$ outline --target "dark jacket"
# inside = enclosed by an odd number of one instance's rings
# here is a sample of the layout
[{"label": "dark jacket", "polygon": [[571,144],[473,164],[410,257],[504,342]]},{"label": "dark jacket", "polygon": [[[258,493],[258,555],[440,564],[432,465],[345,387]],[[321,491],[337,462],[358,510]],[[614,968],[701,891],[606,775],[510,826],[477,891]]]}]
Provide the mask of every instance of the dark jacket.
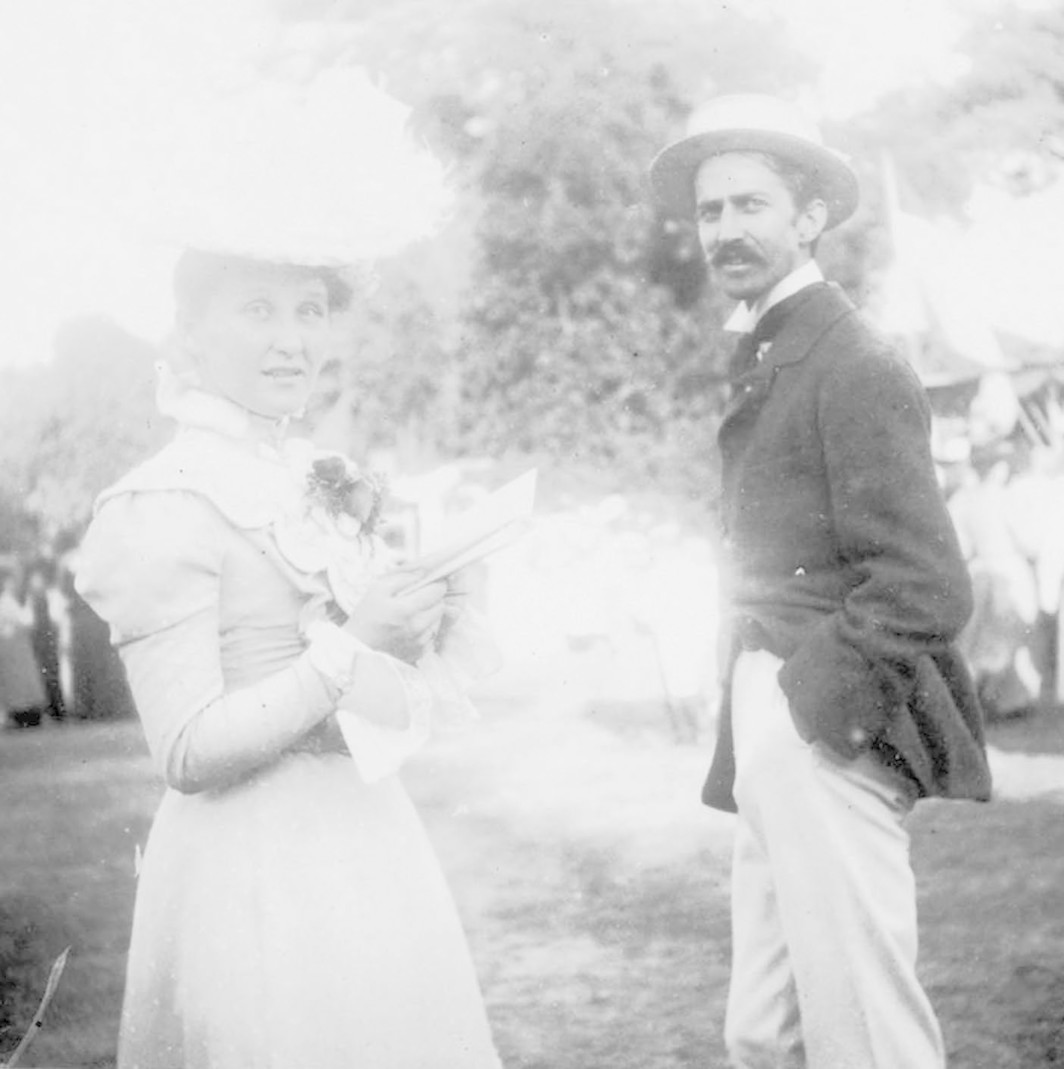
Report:
[{"label": "dark jacket", "polygon": [[[800,291],[762,362],[740,378],[719,430],[722,470],[723,582],[732,656],[742,647],[767,649],[784,661],[778,677],[800,735],[850,757],[866,749],[912,778],[920,795],[986,799],[990,791],[980,708],[969,673],[953,643],[971,611],[970,582],[933,468],[929,446],[930,412],[924,390],[907,364],[870,329],[838,287],[824,283]],[[734,811],[730,679],[726,683],[717,749],[703,793],[705,804]]]}]

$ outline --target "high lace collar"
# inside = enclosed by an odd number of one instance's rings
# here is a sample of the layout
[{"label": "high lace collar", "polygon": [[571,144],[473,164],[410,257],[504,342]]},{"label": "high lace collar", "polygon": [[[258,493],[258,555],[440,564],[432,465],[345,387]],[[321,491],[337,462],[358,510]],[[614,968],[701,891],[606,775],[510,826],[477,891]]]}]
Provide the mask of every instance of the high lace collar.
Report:
[{"label": "high lace collar", "polygon": [[97,501],[97,510],[107,499],[128,492],[175,489],[195,492],[209,499],[234,526],[243,529],[264,528],[304,508],[307,473],[315,455],[313,444],[305,438],[284,436],[289,420],[282,419],[264,429],[243,407],[209,392],[165,366],[160,369],[157,403],[160,412],[178,423],[178,432],[170,444],[106,490]]},{"label": "high lace collar", "polygon": [[203,430],[212,432],[237,441],[265,447],[274,451],[280,450],[288,430],[290,419],[286,417],[271,421],[263,417],[255,417],[246,409],[227,398],[209,392],[183,379],[166,362],[158,364],[158,380],[156,392],[156,406],[161,414],[176,421],[180,430]]}]

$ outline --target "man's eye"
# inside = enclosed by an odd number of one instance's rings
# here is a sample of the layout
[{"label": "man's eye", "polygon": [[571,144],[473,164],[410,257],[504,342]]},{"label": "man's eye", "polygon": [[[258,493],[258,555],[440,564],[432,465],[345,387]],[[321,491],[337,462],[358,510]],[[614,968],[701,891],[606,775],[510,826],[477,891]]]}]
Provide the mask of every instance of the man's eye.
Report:
[{"label": "man's eye", "polygon": [[299,313],[303,318],[315,320],[325,318],[327,311],[325,305],[316,301],[309,301],[299,305]]},{"label": "man's eye", "polygon": [[272,309],[268,301],[257,300],[248,303],[244,308],[245,314],[254,319],[264,321],[269,318],[272,313]]}]

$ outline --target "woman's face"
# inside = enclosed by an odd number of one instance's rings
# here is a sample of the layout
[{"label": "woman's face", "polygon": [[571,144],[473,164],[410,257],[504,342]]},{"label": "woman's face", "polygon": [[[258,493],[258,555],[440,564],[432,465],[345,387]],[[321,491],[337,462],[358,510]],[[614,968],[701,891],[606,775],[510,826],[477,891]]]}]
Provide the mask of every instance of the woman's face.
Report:
[{"label": "woman's face", "polygon": [[258,415],[274,419],[295,414],[305,407],[329,348],[331,325],[327,290],[324,281],[304,272],[254,264],[225,271],[200,313],[184,326],[203,388],[228,399]]}]

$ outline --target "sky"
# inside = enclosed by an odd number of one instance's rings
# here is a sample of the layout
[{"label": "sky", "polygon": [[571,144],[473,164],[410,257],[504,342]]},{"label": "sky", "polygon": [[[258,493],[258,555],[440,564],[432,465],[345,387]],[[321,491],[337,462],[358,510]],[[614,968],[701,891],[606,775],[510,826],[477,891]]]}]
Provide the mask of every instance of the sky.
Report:
[{"label": "sky", "polygon": [[[152,338],[166,312],[158,277],[164,270],[164,254],[140,249],[121,220],[123,194],[141,182],[148,163],[136,146],[141,135],[148,135],[174,99],[204,81],[209,59],[196,51],[193,30],[198,18],[174,18],[180,5],[195,17],[198,4],[81,3],[46,0],[31,4],[0,0],[0,121],[14,160],[0,172],[0,234],[8,251],[0,277],[5,307],[0,333],[0,360],[9,364],[47,359],[56,324],[68,316],[99,311],[117,316],[129,329]],[[234,33],[236,26],[219,27],[219,37]]]},{"label": "sky", "polygon": [[[280,48],[298,65],[300,38],[282,37],[262,0],[173,0],[153,5],[136,0],[0,0],[0,122],[11,163],[0,169],[0,235],[7,251],[0,274],[5,309],[0,319],[0,366],[47,360],[57,327],[68,317],[93,313],[108,314],[137,335],[156,343],[165,335],[171,316],[168,281],[177,234],[188,231],[187,207],[167,184],[175,174],[206,174],[210,137],[231,137],[233,130],[262,123],[263,110],[227,115],[219,99],[251,101],[263,96],[255,60]],[[823,74],[813,103],[825,115],[840,117],[873,104],[882,93],[905,81],[950,78],[961,69],[952,49],[963,23],[958,13],[986,0],[761,0],[768,11],[788,20],[796,40],[819,60]],[[426,228],[441,196],[429,163],[406,185],[409,168],[396,166],[382,190],[371,176],[356,175],[375,203],[414,204],[425,204],[426,217],[402,224]],[[326,125],[342,119],[402,160],[394,135],[403,116],[367,87],[365,115],[326,115]],[[382,250],[403,240],[391,231],[370,236]],[[251,175],[264,158],[249,146],[245,170]],[[259,185],[237,172],[227,178],[254,193]],[[307,161],[289,147],[290,164],[304,166]],[[209,137],[203,138],[205,114],[215,119]],[[334,188],[317,197],[318,208],[328,204]],[[322,86],[318,102],[337,99]],[[276,169],[280,150],[270,158]]]}]

